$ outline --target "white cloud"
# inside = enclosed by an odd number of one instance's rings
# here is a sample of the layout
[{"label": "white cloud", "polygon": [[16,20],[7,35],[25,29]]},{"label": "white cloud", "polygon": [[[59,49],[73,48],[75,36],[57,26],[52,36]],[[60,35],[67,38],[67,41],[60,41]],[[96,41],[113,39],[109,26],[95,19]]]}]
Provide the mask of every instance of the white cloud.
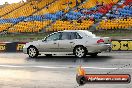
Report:
[{"label": "white cloud", "polygon": [[[12,3],[16,3],[22,1],[22,0],[2,0],[0,1],[0,5],[5,4],[3,3],[7,2],[11,4]],[[23,0],[24,1],[25,1],[27,0]]]}]

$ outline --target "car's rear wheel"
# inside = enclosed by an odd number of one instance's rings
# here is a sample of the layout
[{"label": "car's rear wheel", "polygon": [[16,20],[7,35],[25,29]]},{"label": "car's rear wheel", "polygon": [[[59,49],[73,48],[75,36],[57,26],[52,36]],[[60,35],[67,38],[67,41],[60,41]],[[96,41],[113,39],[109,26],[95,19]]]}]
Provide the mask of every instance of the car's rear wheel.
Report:
[{"label": "car's rear wheel", "polygon": [[77,46],[76,48],[75,46],[74,52],[75,56],[79,58],[85,57],[87,53],[87,49],[86,51],[85,47],[81,46]]},{"label": "car's rear wheel", "polygon": [[36,47],[32,46],[28,48],[28,54],[30,58],[36,58],[39,54],[39,53]]}]

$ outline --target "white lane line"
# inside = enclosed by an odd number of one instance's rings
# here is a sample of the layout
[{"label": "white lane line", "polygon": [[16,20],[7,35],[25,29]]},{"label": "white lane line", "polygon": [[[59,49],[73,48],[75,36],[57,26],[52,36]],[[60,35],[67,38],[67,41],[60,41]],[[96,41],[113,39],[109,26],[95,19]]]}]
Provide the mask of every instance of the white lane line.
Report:
[{"label": "white lane line", "polygon": [[67,67],[62,67],[50,66],[30,66],[18,65],[0,65],[0,67],[15,68],[54,68],[52,69],[57,68],[69,68]]},{"label": "white lane line", "polygon": [[84,67],[82,68],[89,69],[95,69],[108,70],[112,70],[117,69],[126,70],[124,69],[128,70],[132,70],[132,68],[111,68],[107,67],[109,68],[97,67]]},{"label": "white lane line", "polygon": [[[24,65],[26,66],[22,65],[0,65],[0,67],[13,68],[39,68],[52,69],[60,69],[73,68],[77,68],[79,66],[68,66],[70,67],[66,66],[68,67],[64,66],[66,67],[62,66],[28,66]],[[111,68],[107,67],[109,68],[97,67],[83,67],[81,68],[88,69],[92,69],[105,70],[112,70],[116,69],[127,70],[132,70],[132,68]]]}]

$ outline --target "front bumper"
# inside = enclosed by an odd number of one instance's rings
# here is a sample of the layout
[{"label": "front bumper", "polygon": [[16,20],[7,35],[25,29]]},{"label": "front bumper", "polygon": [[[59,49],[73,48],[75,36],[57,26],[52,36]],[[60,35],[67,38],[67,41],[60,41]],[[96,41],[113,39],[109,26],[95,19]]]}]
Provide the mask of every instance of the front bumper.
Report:
[{"label": "front bumper", "polygon": [[27,54],[27,48],[24,47],[23,49],[23,53],[26,54]]}]

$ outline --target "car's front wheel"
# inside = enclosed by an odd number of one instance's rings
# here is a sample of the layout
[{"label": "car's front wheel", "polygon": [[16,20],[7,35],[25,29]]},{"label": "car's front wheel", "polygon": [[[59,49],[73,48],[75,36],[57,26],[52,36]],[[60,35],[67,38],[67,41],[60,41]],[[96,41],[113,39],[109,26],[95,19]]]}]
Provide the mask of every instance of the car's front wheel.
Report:
[{"label": "car's front wheel", "polygon": [[39,54],[39,53],[36,47],[32,46],[28,48],[28,53],[29,57],[34,58],[38,56]]},{"label": "car's front wheel", "polygon": [[81,46],[77,46],[76,48],[75,46],[74,52],[75,56],[79,58],[85,57],[87,53],[87,49],[86,51],[85,47]]}]

